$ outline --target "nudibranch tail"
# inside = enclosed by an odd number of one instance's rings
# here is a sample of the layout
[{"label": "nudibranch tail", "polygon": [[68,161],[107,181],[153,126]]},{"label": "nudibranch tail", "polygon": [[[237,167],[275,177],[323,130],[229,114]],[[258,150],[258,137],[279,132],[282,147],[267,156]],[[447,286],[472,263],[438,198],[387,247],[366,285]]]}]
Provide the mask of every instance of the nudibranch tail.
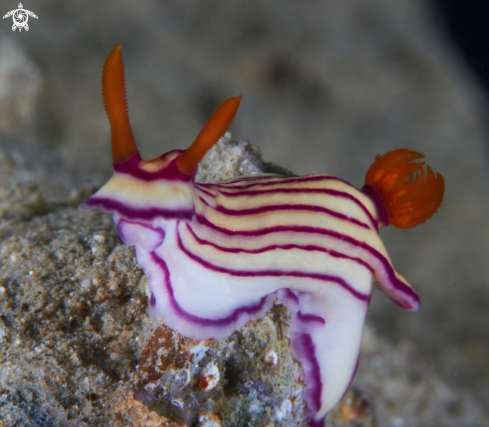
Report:
[{"label": "nudibranch tail", "polygon": [[224,134],[229,127],[237,112],[242,96],[236,96],[228,99],[223,102],[217,107],[191,146],[183,153],[179,157],[176,162],[178,168],[185,174],[190,175],[194,172],[198,164],[207,152]]},{"label": "nudibranch tail", "polygon": [[424,170],[424,162],[410,162],[424,157],[423,154],[407,149],[400,149],[381,155],[377,155],[376,159],[367,172],[365,180],[366,185],[374,187],[380,195],[388,214],[390,224],[402,229],[412,228],[423,223],[432,217],[441,205],[445,188],[443,176],[439,173],[435,174],[429,166]]},{"label": "nudibranch tail", "polygon": [[136,144],[133,135],[129,120],[126,96],[123,61],[120,44],[118,44],[112,52],[108,56],[104,65],[102,77],[102,90],[105,109],[111,126],[111,132],[113,163],[119,163],[126,161],[138,152]]}]

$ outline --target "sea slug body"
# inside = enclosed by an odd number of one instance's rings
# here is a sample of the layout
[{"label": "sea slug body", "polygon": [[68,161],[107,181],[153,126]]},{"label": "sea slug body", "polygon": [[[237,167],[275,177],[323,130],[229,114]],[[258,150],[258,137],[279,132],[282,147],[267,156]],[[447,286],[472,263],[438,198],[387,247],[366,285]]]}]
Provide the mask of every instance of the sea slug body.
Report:
[{"label": "sea slug body", "polygon": [[417,311],[420,299],[404,278],[394,270],[378,233],[378,227],[391,223],[401,228],[409,228],[424,222],[434,214],[441,204],[444,188],[443,178],[429,170],[425,173],[422,162],[411,162],[423,156],[406,148],[378,157],[367,174],[366,185],[361,191],[341,179],[326,175],[295,177],[267,174],[233,178],[217,184],[195,184],[194,179],[197,166],[206,151],[225,133],[237,111],[241,97],[230,98],[221,104],[191,146],[186,151],[174,150],[148,162],[141,159],[129,123],[125,95],[122,57],[119,44],[106,60],[103,75],[104,100],[112,131],[112,147],[115,173],[108,183],[85,202],[83,209],[101,209],[112,214],[123,242],[135,247],[138,261],[147,275],[151,294],[149,311],[186,337],[198,339],[226,338],[249,321],[263,318],[278,297],[293,314],[290,325],[292,351],[303,367],[307,386],[305,392],[310,426],[319,426],[326,415],[339,400],[352,380],[357,364],[364,321],[374,282],[401,308]]}]

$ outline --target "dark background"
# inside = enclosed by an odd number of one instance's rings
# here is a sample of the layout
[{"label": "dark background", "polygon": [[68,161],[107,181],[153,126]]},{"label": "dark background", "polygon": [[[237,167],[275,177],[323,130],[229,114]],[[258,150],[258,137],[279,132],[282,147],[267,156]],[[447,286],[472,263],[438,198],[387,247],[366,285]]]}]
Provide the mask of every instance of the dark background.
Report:
[{"label": "dark background", "polygon": [[454,46],[457,48],[482,84],[489,90],[489,29],[488,25],[489,9],[489,2],[482,0],[432,0],[434,15],[441,25],[440,26],[449,36]]}]

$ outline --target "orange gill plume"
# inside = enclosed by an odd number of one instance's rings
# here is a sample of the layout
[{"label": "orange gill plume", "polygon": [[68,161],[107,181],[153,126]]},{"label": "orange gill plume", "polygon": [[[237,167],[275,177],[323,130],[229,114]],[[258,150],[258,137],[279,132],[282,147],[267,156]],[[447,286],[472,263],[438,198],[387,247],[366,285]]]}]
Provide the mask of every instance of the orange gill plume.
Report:
[{"label": "orange gill plume", "polygon": [[118,44],[112,52],[108,56],[104,65],[102,77],[102,88],[104,104],[111,128],[112,154],[114,163],[120,163],[126,161],[138,152],[129,121],[125,87],[124,70],[123,61],[120,44]]},{"label": "orange gill plume", "polygon": [[213,113],[193,143],[185,152],[180,155],[176,161],[177,166],[181,172],[190,175],[194,172],[198,164],[207,152],[224,134],[233,120],[237,112],[242,96],[236,96],[226,100],[219,105]]},{"label": "orange gill plume", "polygon": [[424,162],[411,162],[415,160],[423,158],[423,154],[407,149],[400,149],[381,155],[377,155],[375,160],[367,172],[364,184],[373,186],[380,195],[387,211],[391,224],[402,229],[409,229],[421,224],[431,218],[441,205],[443,198],[445,185],[442,175],[438,173],[435,175],[430,167],[424,168]]}]

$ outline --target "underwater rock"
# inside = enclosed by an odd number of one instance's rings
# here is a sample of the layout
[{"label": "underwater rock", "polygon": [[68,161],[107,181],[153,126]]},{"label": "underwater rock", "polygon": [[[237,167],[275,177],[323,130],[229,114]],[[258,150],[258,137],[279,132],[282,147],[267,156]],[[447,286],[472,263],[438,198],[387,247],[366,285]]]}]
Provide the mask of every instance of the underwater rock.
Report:
[{"label": "underwater rock", "polygon": [[[198,341],[185,338],[163,325],[157,328],[144,348],[137,367],[135,398],[154,411],[186,425],[195,425],[203,413],[218,417],[222,426],[234,426],[265,425],[278,419],[276,414],[285,401],[290,402],[290,410],[280,420],[280,426],[300,426],[304,407],[302,370],[289,351],[288,339],[278,339],[279,330],[270,314],[263,319],[257,322],[251,322],[236,332],[227,340],[212,340]],[[272,368],[263,361],[263,355],[271,349],[279,355],[280,363]]]}]

